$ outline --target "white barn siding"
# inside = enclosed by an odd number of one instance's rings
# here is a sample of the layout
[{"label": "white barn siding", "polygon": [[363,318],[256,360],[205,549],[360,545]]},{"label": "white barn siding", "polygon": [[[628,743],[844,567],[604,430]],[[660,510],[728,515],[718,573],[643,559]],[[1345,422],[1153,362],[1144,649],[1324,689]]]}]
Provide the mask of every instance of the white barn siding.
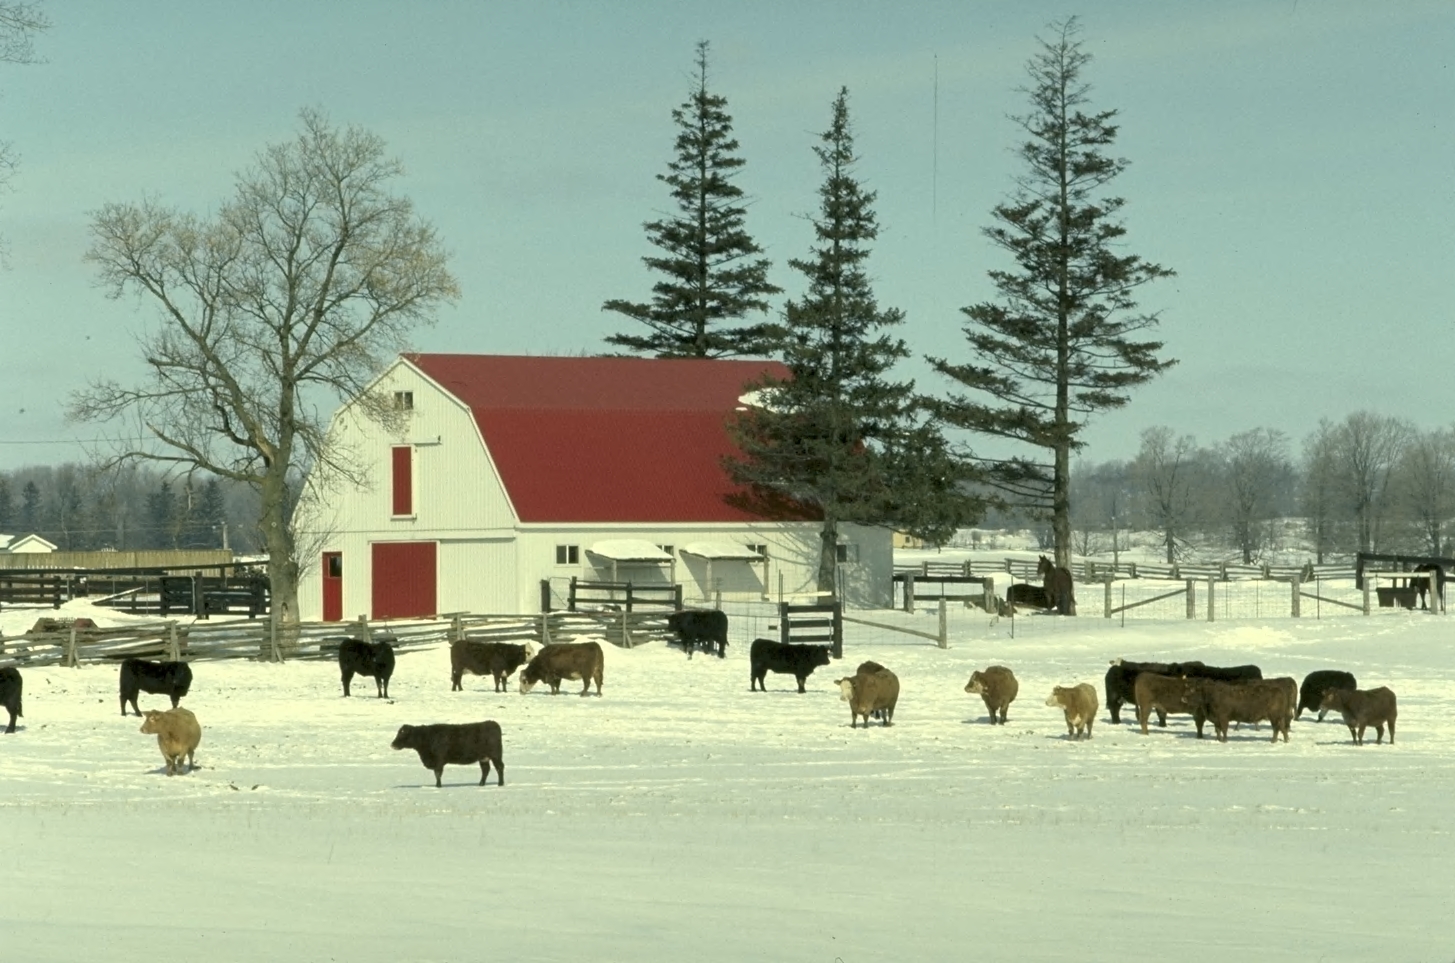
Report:
[{"label": "white barn siding", "polygon": [[438,602],[442,612],[468,612],[482,614],[532,613],[539,608],[539,602],[523,608],[516,589],[516,540],[511,537],[460,541],[444,541],[439,544],[437,560],[438,570]]}]

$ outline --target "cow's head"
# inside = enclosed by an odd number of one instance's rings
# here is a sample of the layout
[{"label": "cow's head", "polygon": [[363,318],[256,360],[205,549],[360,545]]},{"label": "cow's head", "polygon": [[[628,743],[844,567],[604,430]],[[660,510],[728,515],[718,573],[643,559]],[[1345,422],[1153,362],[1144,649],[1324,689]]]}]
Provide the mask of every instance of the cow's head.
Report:
[{"label": "cow's head", "polygon": [[1064,701],[1068,693],[1067,689],[1057,685],[1045,702],[1045,706],[1065,706]]},{"label": "cow's head", "polygon": [[145,717],[139,731],[144,734],[154,734],[160,732],[160,717],[164,714],[158,710],[145,710],[144,715]]},{"label": "cow's head", "polygon": [[414,726],[409,725],[402,725],[391,744],[391,748],[397,750],[411,747]]},{"label": "cow's head", "polygon": [[854,679],[850,677],[838,679],[836,682],[840,689],[841,693],[841,701],[851,701],[853,697],[853,685]]}]

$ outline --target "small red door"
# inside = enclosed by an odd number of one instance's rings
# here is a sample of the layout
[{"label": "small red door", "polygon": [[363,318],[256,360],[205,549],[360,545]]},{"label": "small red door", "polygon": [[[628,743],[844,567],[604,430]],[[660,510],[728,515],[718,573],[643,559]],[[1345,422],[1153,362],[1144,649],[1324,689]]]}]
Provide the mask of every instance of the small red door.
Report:
[{"label": "small red door", "polygon": [[338,552],[324,552],[322,558],[322,620],[328,622],[343,621],[342,588],[342,555]]},{"label": "small red door", "polygon": [[378,542],[372,544],[372,617],[378,619],[430,616],[437,614],[436,599],[436,542]]}]

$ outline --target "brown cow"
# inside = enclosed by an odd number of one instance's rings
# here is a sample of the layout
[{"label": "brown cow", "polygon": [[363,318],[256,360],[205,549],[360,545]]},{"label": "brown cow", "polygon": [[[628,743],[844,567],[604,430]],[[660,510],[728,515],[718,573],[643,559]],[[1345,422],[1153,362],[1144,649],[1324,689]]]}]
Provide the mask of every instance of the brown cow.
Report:
[{"label": "brown cow", "polygon": [[1396,694],[1385,686],[1370,690],[1329,689],[1325,691],[1320,705],[1320,709],[1340,711],[1356,745],[1363,745],[1366,727],[1372,725],[1377,729],[1377,744],[1382,743],[1384,725],[1388,723],[1391,746],[1394,742],[1397,711]]},{"label": "brown cow", "polygon": [[1018,683],[1012,671],[1004,666],[995,665],[973,672],[963,691],[973,694],[980,694],[990,714],[989,721],[993,724],[1005,724],[1008,705],[1015,699],[1018,692]]},{"label": "brown cow", "polygon": [[1202,738],[1205,718],[1198,693],[1205,681],[1143,671],[1137,675],[1133,687],[1136,706],[1137,720],[1143,734],[1148,734],[1148,720],[1154,708],[1158,713],[1160,726],[1167,712],[1194,715],[1198,738]]},{"label": "brown cow", "polygon": [[848,702],[851,710],[851,728],[856,727],[858,717],[864,717],[867,730],[871,714],[881,718],[885,727],[891,725],[895,706],[899,695],[899,681],[893,672],[875,663],[866,663],[866,665],[876,665],[875,669],[865,672],[862,667],[856,675],[838,680],[842,701]]},{"label": "brown cow", "polygon": [[591,685],[594,680],[597,696],[601,695],[604,659],[600,643],[593,641],[574,643],[557,643],[544,646],[530,661],[520,675],[520,693],[528,693],[536,683],[543,681],[550,686],[552,694],[558,694],[562,680],[583,680],[582,697],[590,694]]},{"label": "brown cow", "polygon": [[1289,728],[1293,713],[1292,707],[1296,698],[1296,684],[1290,677],[1270,680],[1252,680],[1234,683],[1203,679],[1197,697],[1202,713],[1213,722],[1218,740],[1226,743],[1229,722],[1254,723],[1267,719],[1273,729],[1272,741],[1276,743],[1281,733],[1286,744],[1289,737]]},{"label": "brown cow", "polygon": [[1056,686],[1046,701],[1046,706],[1060,706],[1064,712],[1070,738],[1092,738],[1092,726],[1099,708],[1097,693],[1094,687],[1088,683],[1080,683],[1073,687]]},{"label": "brown cow", "polygon": [[530,644],[503,643],[468,640],[460,640],[451,644],[451,673],[452,691],[462,690],[462,678],[465,671],[478,675],[492,675],[496,692],[507,691],[507,680],[513,672],[532,658],[535,652],[534,646]]}]

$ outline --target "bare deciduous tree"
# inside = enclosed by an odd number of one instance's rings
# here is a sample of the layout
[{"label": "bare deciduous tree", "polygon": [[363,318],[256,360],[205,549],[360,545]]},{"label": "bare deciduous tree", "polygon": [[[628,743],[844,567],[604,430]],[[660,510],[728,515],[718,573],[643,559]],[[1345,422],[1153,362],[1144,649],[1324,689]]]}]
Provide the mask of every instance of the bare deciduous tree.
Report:
[{"label": "bare deciduous tree", "polygon": [[1356,528],[1358,551],[1372,551],[1379,544],[1383,522],[1390,506],[1391,482],[1395,468],[1412,433],[1408,423],[1395,418],[1361,411],[1351,414],[1333,428],[1331,439],[1339,479],[1345,504],[1352,513]]},{"label": "bare deciduous tree", "polygon": [[1175,562],[1178,542],[1185,538],[1192,524],[1195,491],[1194,464],[1197,448],[1195,439],[1190,435],[1174,436],[1172,428],[1157,426],[1142,431],[1140,449],[1132,464],[1132,474],[1144,496],[1143,503],[1150,525],[1161,532],[1168,564]]},{"label": "bare deciduous tree", "polygon": [[1405,512],[1421,535],[1425,549],[1431,555],[1440,556],[1447,545],[1443,533],[1443,522],[1455,513],[1455,430],[1444,429],[1418,433],[1412,436],[1400,459],[1396,472],[1399,495]]},{"label": "bare deciduous tree", "polygon": [[[51,25],[36,3],[0,0],[0,62],[15,64],[31,64],[39,62],[34,47],[34,37]],[[0,190],[4,192],[19,160],[10,142],[0,141]],[[4,255],[4,248],[0,246],[0,256]]]},{"label": "bare deciduous tree", "polygon": [[1267,542],[1268,522],[1274,517],[1279,493],[1290,484],[1292,469],[1288,459],[1286,435],[1276,430],[1259,428],[1235,434],[1219,447],[1223,468],[1227,515],[1234,541],[1240,552],[1244,564],[1251,564]]},{"label": "bare deciduous tree", "polygon": [[353,398],[368,416],[389,425],[395,417],[391,400],[370,392],[370,381],[418,325],[430,323],[438,306],[459,296],[435,230],[417,216],[410,201],[389,190],[403,170],[379,137],[358,128],[337,129],[318,111],[303,111],[297,139],[267,147],[237,180],[234,196],[208,219],[153,203],[109,204],[93,215],[89,257],[112,298],[135,291],[159,310],[159,324],[140,340],[150,377],[135,387],[101,379],[71,398],[70,415],[77,420],[129,422],[135,431],[108,454],[111,463],[149,459],[183,471],[203,470],[245,483],[259,494],[259,522],[276,606],[285,619],[296,620],[299,561],[289,517],[303,469],[364,482],[358,461],[327,443],[326,414],[338,400]]}]

